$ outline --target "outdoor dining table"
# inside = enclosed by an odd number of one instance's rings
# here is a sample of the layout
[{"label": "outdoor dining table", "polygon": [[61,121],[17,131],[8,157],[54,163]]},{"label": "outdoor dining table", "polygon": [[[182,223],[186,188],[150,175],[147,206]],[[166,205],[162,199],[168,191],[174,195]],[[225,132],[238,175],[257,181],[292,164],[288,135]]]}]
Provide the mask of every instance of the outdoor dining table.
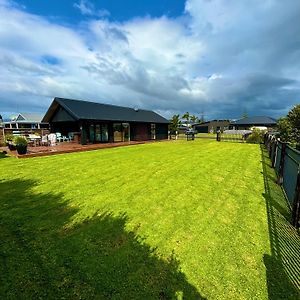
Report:
[{"label": "outdoor dining table", "polygon": [[31,136],[30,135],[29,140],[32,141],[34,146],[38,146],[39,145],[41,141],[41,137],[39,136]]}]

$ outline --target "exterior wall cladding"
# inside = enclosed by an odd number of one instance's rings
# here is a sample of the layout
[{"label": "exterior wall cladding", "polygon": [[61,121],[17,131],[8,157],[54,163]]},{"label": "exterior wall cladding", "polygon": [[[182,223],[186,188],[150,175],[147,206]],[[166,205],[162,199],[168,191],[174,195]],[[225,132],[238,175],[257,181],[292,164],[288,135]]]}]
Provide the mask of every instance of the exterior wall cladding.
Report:
[{"label": "exterior wall cladding", "polygon": [[[128,122],[130,127],[130,140],[135,141],[157,140],[168,139],[168,124],[152,123],[155,124],[155,138],[151,135],[151,123],[141,123],[133,122]],[[81,131],[81,143],[86,144],[84,143],[89,143],[88,139],[89,133],[89,126],[92,122],[87,121],[81,123],[81,125],[77,122],[51,122],[51,132],[60,132],[64,135],[68,135],[68,132],[77,132]],[[108,138],[107,142],[114,142],[114,137],[113,126],[114,122],[101,122],[100,120],[100,124],[108,124]],[[80,131],[80,127],[82,128]]]}]

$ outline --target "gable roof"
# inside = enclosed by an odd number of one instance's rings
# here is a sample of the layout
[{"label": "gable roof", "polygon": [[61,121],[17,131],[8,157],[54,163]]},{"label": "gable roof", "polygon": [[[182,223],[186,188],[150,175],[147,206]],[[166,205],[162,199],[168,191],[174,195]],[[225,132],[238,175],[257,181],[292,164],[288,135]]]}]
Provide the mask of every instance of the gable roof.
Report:
[{"label": "gable roof", "polygon": [[141,122],[158,123],[169,123],[169,121],[158,114],[154,112],[149,110],[135,109],[127,107],[118,106],[114,105],[91,102],[80,100],[61,98],[55,97],[47,112],[42,120],[44,122],[50,122],[55,114],[59,106],[63,107],[75,120],[86,120],[121,121]]},{"label": "gable roof", "polygon": [[17,113],[19,114],[11,118],[12,119],[8,121],[10,122],[23,123],[41,123],[42,121],[43,115],[32,113]]},{"label": "gable roof", "polygon": [[44,116],[40,114],[30,113],[22,113],[18,114],[21,115],[24,119],[24,121],[31,122],[41,122],[43,117]]},{"label": "gable roof", "polygon": [[252,117],[248,117],[237,120],[231,123],[231,124],[238,125],[276,125],[277,121],[273,118],[265,116],[256,116]]}]

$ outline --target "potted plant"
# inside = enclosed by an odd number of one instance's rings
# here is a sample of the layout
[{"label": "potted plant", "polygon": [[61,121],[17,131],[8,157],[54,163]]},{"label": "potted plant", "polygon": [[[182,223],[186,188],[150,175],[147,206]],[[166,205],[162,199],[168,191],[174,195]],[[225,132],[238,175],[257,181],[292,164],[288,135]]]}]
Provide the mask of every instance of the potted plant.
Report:
[{"label": "potted plant", "polygon": [[16,137],[14,140],[15,146],[16,144],[16,149],[18,154],[26,154],[27,152],[27,147],[28,143],[25,137],[18,136],[20,137]]},{"label": "potted plant", "polygon": [[16,150],[16,148],[14,142],[14,136],[11,134],[7,134],[6,137],[6,144],[11,151]]}]

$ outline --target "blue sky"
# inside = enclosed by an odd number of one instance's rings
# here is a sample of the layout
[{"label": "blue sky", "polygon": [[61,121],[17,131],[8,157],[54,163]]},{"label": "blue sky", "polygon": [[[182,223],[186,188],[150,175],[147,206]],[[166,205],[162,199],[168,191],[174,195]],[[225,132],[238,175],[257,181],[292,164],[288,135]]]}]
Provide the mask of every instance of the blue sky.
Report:
[{"label": "blue sky", "polygon": [[[93,10],[104,11],[108,12],[105,17],[106,17],[110,20],[117,21],[125,21],[138,16],[143,17],[149,16],[154,17],[159,17],[163,15],[166,15],[170,17],[176,17],[183,14],[185,5],[185,1],[179,0],[128,0],[124,1],[116,0],[101,0],[97,1],[82,1],[88,7],[93,7]],[[39,1],[35,0],[24,0],[17,2],[26,7],[27,11],[32,12],[30,13],[51,17],[64,22],[77,25],[78,22],[82,21],[83,17],[79,9],[74,9],[74,3],[80,3],[80,1],[64,0]],[[85,16],[85,18],[90,18],[90,16]]]},{"label": "blue sky", "polygon": [[188,112],[198,115],[204,114],[207,119],[220,118],[239,118],[245,111],[250,115],[266,115],[277,117],[285,115],[292,106],[300,102],[300,1],[260,0],[243,1],[231,0],[199,0],[173,1],[169,0],[127,1],[106,0],[20,1],[0,0],[0,114],[11,112],[37,112],[44,113],[55,96],[89,100],[119,105],[152,109],[168,117],[176,113]]}]

